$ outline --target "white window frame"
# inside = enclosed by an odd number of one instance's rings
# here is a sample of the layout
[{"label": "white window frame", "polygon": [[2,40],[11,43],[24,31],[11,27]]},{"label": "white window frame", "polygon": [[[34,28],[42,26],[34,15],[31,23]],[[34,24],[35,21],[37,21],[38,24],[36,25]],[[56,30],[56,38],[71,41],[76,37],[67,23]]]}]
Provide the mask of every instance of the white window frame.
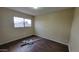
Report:
[{"label": "white window frame", "polygon": [[[32,26],[32,20],[30,18],[17,17],[17,16],[15,16],[13,17],[14,28],[27,28],[27,27],[31,27]],[[22,18],[23,19],[23,26],[22,25],[21,26],[16,26],[16,23],[15,23],[15,18],[18,18],[19,19]],[[27,19],[28,22],[27,23],[28,26],[25,25],[26,23],[25,20]],[[20,21],[19,21],[20,22]],[[29,24],[28,24],[29,23]]]}]

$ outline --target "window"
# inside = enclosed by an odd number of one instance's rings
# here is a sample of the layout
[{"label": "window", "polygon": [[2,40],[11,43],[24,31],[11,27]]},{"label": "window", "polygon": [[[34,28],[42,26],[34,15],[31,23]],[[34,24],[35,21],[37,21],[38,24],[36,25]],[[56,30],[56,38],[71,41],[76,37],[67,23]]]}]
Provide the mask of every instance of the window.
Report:
[{"label": "window", "polygon": [[15,17],[14,15],[14,26],[15,28],[22,27],[31,27],[31,19],[27,19],[19,17]]},{"label": "window", "polygon": [[25,27],[31,27],[31,20],[29,19],[25,19]]}]

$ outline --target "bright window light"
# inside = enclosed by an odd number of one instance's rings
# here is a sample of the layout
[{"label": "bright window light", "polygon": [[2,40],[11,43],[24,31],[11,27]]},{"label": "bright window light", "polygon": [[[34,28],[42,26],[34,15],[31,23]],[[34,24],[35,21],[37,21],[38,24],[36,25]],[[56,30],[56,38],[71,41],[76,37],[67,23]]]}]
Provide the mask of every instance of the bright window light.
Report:
[{"label": "bright window light", "polygon": [[15,28],[24,27],[31,27],[31,19],[27,19],[19,17],[15,17],[14,15],[14,26]]},{"label": "bright window light", "polygon": [[33,7],[34,9],[38,9],[40,7]]},{"label": "bright window light", "polygon": [[14,26],[15,28],[20,27],[24,27],[24,19],[19,17],[14,17]]},{"label": "bright window light", "polygon": [[31,20],[29,19],[25,19],[25,27],[31,27]]}]

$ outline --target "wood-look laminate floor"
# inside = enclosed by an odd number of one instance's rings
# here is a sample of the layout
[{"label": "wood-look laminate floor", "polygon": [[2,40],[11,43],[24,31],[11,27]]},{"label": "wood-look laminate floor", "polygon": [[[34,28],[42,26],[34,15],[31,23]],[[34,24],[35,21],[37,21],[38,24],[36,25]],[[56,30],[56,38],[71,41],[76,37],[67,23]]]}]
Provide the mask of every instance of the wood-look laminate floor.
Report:
[{"label": "wood-look laminate floor", "polygon": [[[36,36],[30,36],[32,37],[25,38],[21,40],[9,43],[0,47],[2,49],[6,50],[6,48],[8,52],[68,52],[68,46],[55,42],[47,39]],[[27,42],[29,43],[24,43]]]}]

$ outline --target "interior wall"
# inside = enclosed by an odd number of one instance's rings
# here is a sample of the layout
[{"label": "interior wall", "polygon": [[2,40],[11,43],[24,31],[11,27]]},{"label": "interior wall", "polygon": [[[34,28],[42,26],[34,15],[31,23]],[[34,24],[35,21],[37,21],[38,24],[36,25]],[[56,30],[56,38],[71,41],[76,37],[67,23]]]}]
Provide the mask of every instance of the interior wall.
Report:
[{"label": "interior wall", "polygon": [[[2,12],[0,12],[0,40],[2,37],[2,27],[1,29],[2,25],[2,14],[1,16]],[[2,11],[1,8],[0,11]]]},{"label": "interior wall", "polygon": [[56,12],[43,15],[39,16],[36,16],[35,19],[35,34],[41,37],[45,38],[58,42],[65,44],[68,44],[70,33],[71,26],[73,17],[73,13],[74,9],[72,8],[70,9],[68,9]]},{"label": "interior wall", "polygon": [[[32,35],[34,35],[34,22],[33,24],[34,21],[33,16],[28,15],[18,12],[14,11],[4,8],[0,8],[0,10],[3,10],[1,11],[0,11],[1,15],[0,20],[1,23],[0,26],[1,24],[0,29],[2,29],[2,31],[0,31],[0,34],[2,32],[0,39],[0,44],[3,44],[8,42],[13,41],[20,38],[26,37]],[[27,18],[31,18],[32,20],[32,27],[30,28],[14,28],[13,22],[13,18],[14,16]],[[1,20],[1,18],[2,18],[2,19]],[[3,34],[3,35],[2,36],[2,34]]]},{"label": "interior wall", "polygon": [[73,23],[72,24],[71,34],[69,44],[69,50],[72,52],[79,52],[79,8],[76,8],[75,10]]}]

